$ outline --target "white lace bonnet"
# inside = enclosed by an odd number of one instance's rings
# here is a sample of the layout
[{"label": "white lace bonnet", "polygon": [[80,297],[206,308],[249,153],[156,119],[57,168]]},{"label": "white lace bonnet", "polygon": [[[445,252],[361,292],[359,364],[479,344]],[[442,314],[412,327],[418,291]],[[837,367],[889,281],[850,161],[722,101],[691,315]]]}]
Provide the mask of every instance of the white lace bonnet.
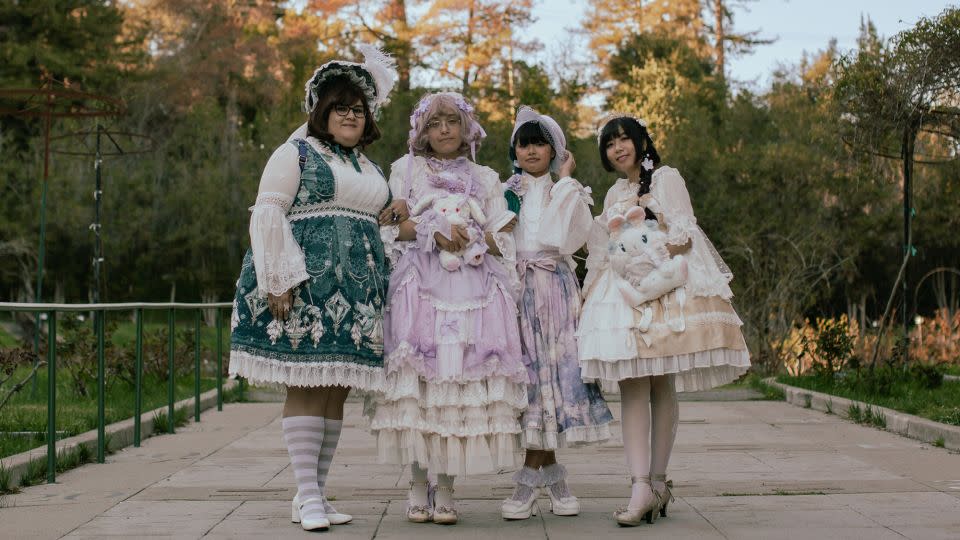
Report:
[{"label": "white lace bonnet", "polygon": [[[559,172],[560,167],[566,158],[566,140],[562,130],[558,123],[551,117],[546,115],[542,115],[532,108],[524,105],[519,108],[517,114],[515,124],[511,136],[511,147],[515,146],[517,132],[522,125],[529,123],[537,123],[544,137],[553,148],[556,155],[551,161],[550,166],[551,171],[555,173]],[[513,166],[518,166],[515,162]]]}]

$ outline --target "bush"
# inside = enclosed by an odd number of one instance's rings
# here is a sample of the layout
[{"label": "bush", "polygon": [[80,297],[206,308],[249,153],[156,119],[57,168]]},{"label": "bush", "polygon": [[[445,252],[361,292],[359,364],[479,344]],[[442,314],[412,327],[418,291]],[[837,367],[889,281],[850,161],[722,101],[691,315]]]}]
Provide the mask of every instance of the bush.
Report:
[{"label": "bush", "polygon": [[[59,327],[63,339],[58,339],[58,362],[70,375],[74,391],[78,396],[87,397],[92,395],[91,388],[95,387],[97,378],[97,338],[92,320],[85,321],[67,316]],[[135,381],[135,344],[124,346],[116,344],[112,336],[117,330],[118,323],[108,319],[104,330],[105,338],[104,356],[106,384],[110,386],[119,380],[124,381],[132,386]],[[143,375],[164,379],[168,377],[168,330],[164,327],[152,330],[143,330]],[[174,356],[174,373],[178,377],[192,372],[195,333],[192,328],[175,331]]]}]

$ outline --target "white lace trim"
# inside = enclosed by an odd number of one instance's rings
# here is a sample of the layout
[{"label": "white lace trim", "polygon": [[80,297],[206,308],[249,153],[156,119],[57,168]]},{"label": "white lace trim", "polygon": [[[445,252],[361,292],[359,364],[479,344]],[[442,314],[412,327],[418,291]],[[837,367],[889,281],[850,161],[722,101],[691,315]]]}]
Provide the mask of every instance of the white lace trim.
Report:
[{"label": "white lace trim", "polygon": [[286,213],[291,207],[294,199],[293,196],[280,192],[263,192],[257,195],[254,207],[249,207],[251,211],[258,206],[263,205],[270,205],[278,207]]},{"label": "white lace trim", "polygon": [[315,387],[322,386],[342,386],[364,391],[383,392],[385,385],[385,373],[383,368],[378,366],[369,366],[348,362],[288,362],[259,356],[242,351],[230,350],[229,375],[234,376],[241,376],[255,383],[275,383],[290,386]]},{"label": "white lace trim", "polygon": [[279,295],[289,290],[310,278],[306,270],[304,260],[291,255],[289,259],[275,260],[265,259],[263,263],[264,269],[264,280],[259,279],[257,284],[259,296],[264,297],[268,294]]},{"label": "white lace trim", "polygon": [[299,206],[289,214],[290,221],[296,221],[313,217],[330,216],[338,216],[351,218],[362,219],[373,223],[377,223],[377,216],[371,213],[328,202],[321,202],[312,204]]},{"label": "white lace trim", "polygon": [[[725,325],[739,327],[743,325],[742,321],[735,313],[727,312],[700,312],[690,315],[683,314],[686,327],[699,326]],[[633,323],[617,325],[605,325],[595,322],[583,320],[578,331],[578,336],[588,337],[593,331],[610,331],[618,329],[634,329]],[[672,331],[667,322],[651,322],[648,332],[652,333],[659,332],[666,333]]]},{"label": "white lace trim", "polygon": [[694,236],[693,232],[697,230],[696,217],[679,214],[674,214],[672,223],[668,223],[667,240],[667,244],[678,245],[683,245]]},{"label": "white lace trim", "polygon": [[519,441],[519,434],[503,433],[460,438],[412,431],[382,430],[376,433],[379,461],[383,463],[406,465],[416,462],[436,474],[463,475],[487,473],[506,468],[515,468],[520,464]]},{"label": "white lace trim", "polygon": [[423,407],[414,399],[404,399],[399,401],[377,404],[375,413],[370,423],[371,431],[388,430],[414,431],[429,434],[461,438],[505,433],[516,434],[522,432],[517,418],[521,410],[503,403],[495,403],[487,406],[475,407]]},{"label": "white lace trim", "polygon": [[410,242],[406,242],[397,240],[400,229],[399,225],[391,225],[389,226],[381,226],[380,229],[381,242],[383,243],[385,253],[392,267],[396,265],[400,258],[410,247]]},{"label": "white lace trim", "polygon": [[504,376],[495,376],[473,381],[447,382],[433,382],[425,380],[412,368],[405,366],[402,370],[390,372],[387,376],[383,400],[385,402],[414,399],[427,408],[454,407],[480,407],[502,402],[515,409],[524,409],[527,405],[527,392],[525,384],[513,382]]},{"label": "white lace trim", "polygon": [[536,428],[528,427],[523,429],[523,446],[528,449],[539,450],[552,450],[564,448],[569,448],[598,443],[612,439],[612,434],[609,423],[592,426],[578,426],[566,429],[562,432],[548,431]]},{"label": "white lace trim", "polygon": [[263,298],[269,294],[280,295],[296,285],[309,279],[301,246],[297,243],[288,220],[281,206],[271,203],[264,203],[254,206],[250,222],[251,251],[256,274],[258,295]]},{"label": "white lace trim", "polygon": [[677,392],[688,392],[704,390],[730,383],[738,378],[750,368],[749,351],[723,348],[707,351],[656,358],[635,358],[611,361],[589,359],[581,361],[581,374],[584,382],[598,382],[605,391],[616,390],[617,382],[624,379],[674,374]]},{"label": "white lace trim", "polygon": [[431,383],[421,378],[415,370],[408,366],[403,366],[400,370],[389,373],[385,393],[373,403],[369,404],[366,414],[371,417],[370,427],[372,431],[388,430],[411,431],[448,437],[463,438],[505,433],[518,434],[521,430],[518,418],[527,405],[526,386],[525,382],[514,382],[505,377],[497,376],[475,381]]},{"label": "white lace trim", "polygon": [[497,248],[500,252],[503,259],[511,261],[516,260],[516,252],[515,241],[512,233],[491,232],[491,235]]}]

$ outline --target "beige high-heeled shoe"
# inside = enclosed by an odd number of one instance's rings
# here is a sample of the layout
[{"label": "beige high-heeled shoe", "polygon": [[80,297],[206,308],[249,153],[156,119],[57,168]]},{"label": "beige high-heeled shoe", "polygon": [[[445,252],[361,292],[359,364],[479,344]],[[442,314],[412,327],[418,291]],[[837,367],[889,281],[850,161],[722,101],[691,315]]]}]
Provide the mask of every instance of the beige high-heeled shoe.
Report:
[{"label": "beige high-heeled shoe", "polygon": [[636,484],[641,483],[651,486],[650,488],[653,498],[648,504],[640,508],[619,508],[614,514],[615,519],[620,526],[636,526],[645,520],[648,524],[652,524],[659,516],[659,511],[662,505],[662,501],[660,495],[657,491],[652,489],[649,476],[631,477],[631,487]]},{"label": "beige high-heeled shoe", "polygon": [[[437,524],[450,525],[456,524],[458,521],[458,513],[452,501],[450,506],[441,505],[435,506],[433,516],[433,522]],[[442,491],[449,492],[452,500],[452,495],[455,489],[442,486],[436,486],[436,492]]]},{"label": "beige high-heeled shoe", "polygon": [[434,507],[430,504],[429,489],[429,482],[422,482],[427,486],[428,492],[428,503],[425,505],[413,505],[411,499],[414,485],[419,484],[411,480],[408,495],[408,502],[406,512],[407,520],[414,523],[425,523],[434,520]]},{"label": "beige high-heeled shoe", "polygon": [[667,517],[667,505],[675,500],[672,490],[673,484],[672,480],[667,480],[665,474],[660,474],[651,476],[651,487],[653,482],[664,482],[664,492],[658,492],[661,498],[662,504],[659,510],[660,517]]}]

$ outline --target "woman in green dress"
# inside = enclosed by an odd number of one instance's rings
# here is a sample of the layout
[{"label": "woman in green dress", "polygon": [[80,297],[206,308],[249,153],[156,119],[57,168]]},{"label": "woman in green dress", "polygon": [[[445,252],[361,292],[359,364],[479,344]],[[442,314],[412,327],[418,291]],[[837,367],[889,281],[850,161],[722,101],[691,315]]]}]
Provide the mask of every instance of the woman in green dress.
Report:
[{"label": "woman in green dress", "polygon": [[353,519],[331,507],[324,493],[326,477],[339,438],[345,400],[351,388],[378,393],[384,388],[382,315],[388,283],[388,266],[379,232],[379,222],[395,224],[408,216],[403,200],[390,205],[390,192],[381,170],[360,151],[381,136],[372,114],[385,100],[397,77],[391,60],[373,47],[361,48],[366,59],[362,64],[337,60],[320,66],[306,84],[305,108],[309,116],[307,123],[273,153],[264,170],[250,222],[251,247],[244,259],[233,307],[230,372],[256,382],[286,385],[287,395],[283,410],[283,430],[298,490],[292,504],[292,520],[307,530],[324,529]]}]

